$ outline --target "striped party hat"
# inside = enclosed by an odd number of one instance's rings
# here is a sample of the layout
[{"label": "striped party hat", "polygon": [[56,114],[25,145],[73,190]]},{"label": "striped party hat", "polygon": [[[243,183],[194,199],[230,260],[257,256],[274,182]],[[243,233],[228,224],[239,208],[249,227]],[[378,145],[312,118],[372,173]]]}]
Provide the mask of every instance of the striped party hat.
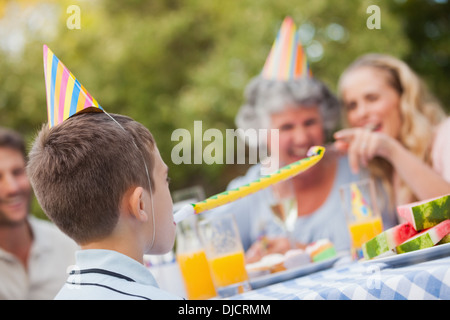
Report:
[{"label": "striped party hat", "polygon": [[284,81],[290,80],[306,76],[312,76],[312,74],[308,64],[306,55],[301,45],[299,34],[291,17],[286,17],[283,22],[264,65],[262,72],[262,77],[266,79]]},{"label": "striped party hat", "polygon": [[50,128],[62,122],[72,116],[80,112],[90,111],[97,112],[103,112],[102,108],[98,103],[87,91],[67,68],[63,64],[45,44],[43,48],[44,68],[47,102],[48,122]]}]

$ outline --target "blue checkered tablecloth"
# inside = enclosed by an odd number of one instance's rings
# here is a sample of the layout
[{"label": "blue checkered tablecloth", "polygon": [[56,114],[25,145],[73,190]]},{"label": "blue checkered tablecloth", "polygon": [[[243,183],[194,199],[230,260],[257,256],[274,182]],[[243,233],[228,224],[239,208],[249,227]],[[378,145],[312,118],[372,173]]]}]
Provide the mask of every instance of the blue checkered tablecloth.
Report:
[{"label": "blue checkered tablecloth", "polygon": [[309,299],[317,300],[330,299],[334,300],[365,299],[400,300],[410,299],[414,300],[431,299],[443,299],[450,300],[450,256],[442,258],[400,267],[392,267],[384,263],[377,263],[365,264],[357,262],[334,267],[330,269],[247,292],[230,298],[231,299],[256,300],[279,299],[286,300]]}]

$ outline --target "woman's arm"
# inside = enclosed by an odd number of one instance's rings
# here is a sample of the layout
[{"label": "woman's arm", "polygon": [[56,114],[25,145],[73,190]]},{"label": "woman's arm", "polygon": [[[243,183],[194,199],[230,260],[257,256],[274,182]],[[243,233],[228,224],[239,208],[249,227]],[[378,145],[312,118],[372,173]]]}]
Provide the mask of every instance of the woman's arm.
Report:
[{"label": "woman's arm", "polygon": [[[339,151],[347,151],[351,168],[353,172],[358,172],[360,165],[366,166],[371,159],[377,156],[383,157],[391,163],[399,177],[405,182],[416,196],[421,200],[434,197],[441,195],[450,193],[450,182],[445,180],[429,166],[423,162],[396,140],[385,134],[378,132],[374,132],[361,128],[353,128],[349,129],[344,129],[335,133],[335,139],[338,141],[334,144]],[[450,164],[450,159],[447,160]]]}]

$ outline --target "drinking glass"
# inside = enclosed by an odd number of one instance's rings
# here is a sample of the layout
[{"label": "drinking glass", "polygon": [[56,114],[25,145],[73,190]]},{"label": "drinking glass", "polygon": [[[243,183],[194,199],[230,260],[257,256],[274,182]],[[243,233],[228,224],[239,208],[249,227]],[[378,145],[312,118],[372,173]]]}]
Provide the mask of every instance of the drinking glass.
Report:
[{"label": "drinking glass", "polygon": [[234,216],[230,215],[216,216],[209,219],[207,218],[199,223],[199,229],[200,237],[204,246],[210,270],[217,292],[220,297],[227,297],[247,291],[251,289],[250,287],[248,275],[246,271],[244,253],[237,225]]},{"label": "drinking glass", "polygon": [[276,184],[271,187],[273,197],[270,202],[271,213],[272,213],[278,223],[281,227],[289,239],[291,243],[291,248],[293,244],[292,234],[294,230],[298,215],[297,203],[296,199],[294,195],[292,181],[287,179],[286,181],[280,182]]},{"label": "drinking glass", "polygon": [[209,299],[217,296],[216,290],[213,283],[209,267],[204,248],[199,238],[197,224],[198,216],[192,216],[177,224],[176,257],[182,276],[188,300],[198,300]]},{"label": "drinking glass", "polygon": [[360,181],[344,185],[340,187],[340,194],[342,203],[346,217],[347,225],[350,233],[352,244],[351,249],[352,257],[355,259],[359,259],[363,257],[362,250],[362,245],[383,231],[383,224],[381,215],[377,205],[375,187],[372,179],[365,179]]}]

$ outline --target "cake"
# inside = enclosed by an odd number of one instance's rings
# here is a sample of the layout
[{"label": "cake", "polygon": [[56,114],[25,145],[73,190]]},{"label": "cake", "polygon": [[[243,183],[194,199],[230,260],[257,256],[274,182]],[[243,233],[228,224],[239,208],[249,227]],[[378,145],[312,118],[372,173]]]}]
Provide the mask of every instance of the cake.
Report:
[{"label": "cake", "polygon": [[310,256],[312,261],[315,262],[319,262],[333,257],[337,254],[334,246],[332,242],[331,242],[327,239],[321,239],[308,245],[305,250]]},{"label": "cake", "polygon": [[294,268],[302,265],[309,264],[311,261],[310,255],[304,250],[302,249],[291,249],[285,253],[284,266],[287,269]]}]

